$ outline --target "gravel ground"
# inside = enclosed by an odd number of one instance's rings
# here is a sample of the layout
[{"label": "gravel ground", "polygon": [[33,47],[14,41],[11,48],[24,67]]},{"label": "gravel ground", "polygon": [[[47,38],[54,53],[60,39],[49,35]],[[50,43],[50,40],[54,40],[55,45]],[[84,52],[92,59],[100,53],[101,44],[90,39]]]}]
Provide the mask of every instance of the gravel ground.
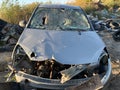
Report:
[{"label": "gravel ground", "polygon": [[[119,90],[120,88],[120,42],[117,42],[112,39],[112,32],[108,32],[103,31],[99,32],[99,34],[102,38],[107,46],[108,51],[110,54],[112,62],[112,74],[113,74],[109,83],[107,86],[107,88],[102,89],[105,90]],[[5,78],[4,76],[8,73],[4,72],[7,70],[7,65],[10,61],[11,52],[0,52],[0,82],[4,82]]]}]

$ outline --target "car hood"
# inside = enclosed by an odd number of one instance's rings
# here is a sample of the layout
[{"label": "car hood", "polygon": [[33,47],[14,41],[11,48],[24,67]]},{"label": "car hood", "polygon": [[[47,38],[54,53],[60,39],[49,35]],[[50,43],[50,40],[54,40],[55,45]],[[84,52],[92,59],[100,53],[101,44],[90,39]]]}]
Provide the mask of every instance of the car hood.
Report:
[{"label": "car hood", "polygon": [[[37,61],[41,61],[49,59],[54,59],[59,62],[65,64],[85,64],[98,62],[98,59],[101,53],[105,46],[101,39],[100,38],[96,33],[95,31],[80,31],[82,32],[74,31],[68,31],[46,30],[32,29],[28,29],[26,28],[20,37],[17,43],[17,45],[20,45],[24,50],[30,59],[31,60]],[[33,53],[35,54],[35,57],[31,57],[32,52]]]}]

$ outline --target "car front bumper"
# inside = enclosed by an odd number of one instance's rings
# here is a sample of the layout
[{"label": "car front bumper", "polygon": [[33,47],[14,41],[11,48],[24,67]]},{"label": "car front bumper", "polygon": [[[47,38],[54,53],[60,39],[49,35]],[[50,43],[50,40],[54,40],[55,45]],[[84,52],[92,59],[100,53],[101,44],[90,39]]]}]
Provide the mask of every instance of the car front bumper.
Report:
[{"label": "car front bumper", "polygon": [[[17,82],[19,82],[23,84],[26,84],[26,80],[28,85],[29,82],[29,86],[37,88],[49,89],[53,89],[51,90],[56,89],[62,90],[68,87],[79,85],[81,85],[86,82],[89,81],[90,78],[75,79],[70,80],[62,84],[59,79],[49,79],[40,77],[33,75],[27,74],[21,71],[20,71],[15,74],[15,75]],[[111,66],[111,62],[109,58],[108,60],[108,68],[104,75],[102,75],[104,76],[100,75],[101,84],[104,86],[107,82],[109,79],[111,75],[111,69],[112,71]]]}]

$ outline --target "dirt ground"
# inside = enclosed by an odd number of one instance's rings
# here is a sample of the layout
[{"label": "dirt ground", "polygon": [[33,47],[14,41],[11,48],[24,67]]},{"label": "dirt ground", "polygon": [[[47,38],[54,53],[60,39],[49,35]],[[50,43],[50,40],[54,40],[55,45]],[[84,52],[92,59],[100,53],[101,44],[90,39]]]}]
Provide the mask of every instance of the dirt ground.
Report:
[{"label": "dirt ground", "polygon": [[107,48],[111,58],[111,63],[112,61],[111,65],[112,63],[112,74],[111,79],[107,87],[108,88],[102,89],[105,90],[119,90],[120,88],[120,42],[117,42],[113,40],[112,36],[113,32],[101,31],[103,32],[99,32],[99,36],[100,35],[107,46]]},{"label": "dirt ground", "polygon": [[[102,38],[107,46],[108,52],[110,53],[112,65],[112,74],[111,81],[110,79],[108,86],[107,84],[107,88],[102,89],[105,90],[119,90],[120,88],[120,42],[117,42],[112,39],[112,32],[102,31],[100,32],[99,33],[99,34]],[[0,82],[4,82],[5,81],[8,69],[7,70],[7,65],[10,61],[11,52],[0,52]]]}]

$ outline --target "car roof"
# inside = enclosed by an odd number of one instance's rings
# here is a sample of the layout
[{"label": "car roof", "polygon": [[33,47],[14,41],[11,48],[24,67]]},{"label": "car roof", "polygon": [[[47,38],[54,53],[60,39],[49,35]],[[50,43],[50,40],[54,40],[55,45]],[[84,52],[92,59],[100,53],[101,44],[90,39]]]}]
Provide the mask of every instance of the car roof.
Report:
[{"label": "car roof", "polygon": [[47,4],[43,5],[39,5],[39,7],[50,8],[65,8],[78,9],[82,9],[78,6],[74,6],[62,4]]}]

